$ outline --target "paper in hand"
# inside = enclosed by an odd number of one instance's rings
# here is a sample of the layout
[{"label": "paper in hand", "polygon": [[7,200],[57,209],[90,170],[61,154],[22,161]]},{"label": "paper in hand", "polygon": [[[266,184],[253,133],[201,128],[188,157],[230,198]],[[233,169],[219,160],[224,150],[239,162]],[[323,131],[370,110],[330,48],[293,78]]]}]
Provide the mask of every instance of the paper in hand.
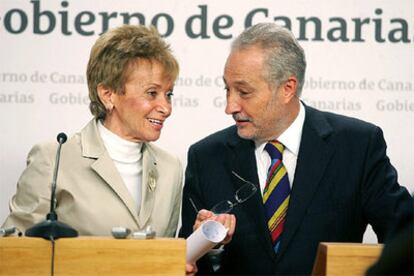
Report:
[{"label": "paper in hand", "polygon": [[204,222],[200,227],[187,238],[187,255],[186,257],[187,263],[194,263],[211,249],[219,243],[223,241],[227,234],[228,230],[220,222],[209,220]]}]

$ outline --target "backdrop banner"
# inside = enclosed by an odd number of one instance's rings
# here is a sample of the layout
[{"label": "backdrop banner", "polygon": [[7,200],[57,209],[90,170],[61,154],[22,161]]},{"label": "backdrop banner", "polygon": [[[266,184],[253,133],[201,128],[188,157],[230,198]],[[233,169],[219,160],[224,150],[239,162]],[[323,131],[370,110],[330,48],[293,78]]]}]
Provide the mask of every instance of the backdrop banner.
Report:
[{"label": "backdrop banner", "polygon": [[[171,45],[180,63],[180,74],[174,89],[173,114],[167,121],[160,139],[157,144],[180,157],[185,166],[188,146],[209,134],[233,124],[231,117],[225,114],[225,93],[222,79],[223,69],[231,41],[245,28],[259,22],[275,22],[292,30],[305,50],[308,66],[302,100],[308,105],[325,110],[355,117],[374,123],[383,129],[388,146],[388,155],[399,173],[399,181],[412,193],[414,189],[414,171],[409,160],[414,154],[411,144],[414,139],[414,74],[413,70],[414,44],[414,2],[406,0],[328,1],[321,0],[313,1],[300,0],[288,3],[284,1],[163,1],[159,0],[145,1],[128,0],[108,1],[86,0],[81,1],[57,0],[1,0],[0,8],[0,224],[8,214],[8,201],[15,192],[17,181],[26,164],[26,157],[31,147],[38,142],[55,140],[58,133],[63,131],[70,136],[82,128],[91,118],[88,107],[89,101],[85,73],[91,47],[98,36],[110,28],[124,24],[153,24]],[[372,233],[367,233],[364,241],[377,241]]]}]

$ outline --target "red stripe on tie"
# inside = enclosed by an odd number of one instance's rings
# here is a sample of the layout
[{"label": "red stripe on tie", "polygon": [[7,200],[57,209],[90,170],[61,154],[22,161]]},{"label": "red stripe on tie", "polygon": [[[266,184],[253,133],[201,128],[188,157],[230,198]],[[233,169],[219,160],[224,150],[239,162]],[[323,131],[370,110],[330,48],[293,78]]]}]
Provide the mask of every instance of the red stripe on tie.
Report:
[{"label": "red stripe on tie", "polygon": [[278,160],[273,166],[271,169],[271,170],[268,174],[268,178],[272,177],[276,169],[278,168],[282,161],[280,160]]},{"label": "red stripe on tie", "polygon": [[283,231],[284,225],[285,220],[283,220],[274,231],[273,231],[271,236],[272,238],[273,243],[275,244],[276,241],[280,236]]}]

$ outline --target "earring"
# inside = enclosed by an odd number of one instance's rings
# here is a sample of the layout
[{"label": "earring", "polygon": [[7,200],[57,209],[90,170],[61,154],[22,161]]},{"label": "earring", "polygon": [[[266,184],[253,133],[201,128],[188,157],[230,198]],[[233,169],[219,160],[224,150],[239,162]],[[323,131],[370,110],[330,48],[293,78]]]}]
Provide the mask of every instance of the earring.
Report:
[{"label": "earring", "polygon": [[108,103],[106,106],[107,111],[110,113],[111,113],[113,108],[113,104],[112,103]]}]

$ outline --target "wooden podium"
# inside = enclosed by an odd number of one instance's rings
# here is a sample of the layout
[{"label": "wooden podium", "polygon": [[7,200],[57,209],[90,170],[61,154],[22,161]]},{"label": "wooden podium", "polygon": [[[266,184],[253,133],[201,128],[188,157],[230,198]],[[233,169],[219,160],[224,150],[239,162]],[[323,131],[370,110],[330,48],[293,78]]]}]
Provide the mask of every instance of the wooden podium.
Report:
[{"label": "wooden podium", "polygon": [[[115,239],[108,237],[81,237],[77,238],[62,238],[55,241],[55,275],[128,275],[185,275],[185,239],[155,239],[145,240],[123,239]],[[14,237],[0,238],[0,276],[25,275],[51,275],[51,242],[40,238]]]},{"label": "wooden podium", "polygon": [[383,246],[378,244],[368,244],[346,243],[320,243],[317,254],[316,260],[314,264],[312,275],[326,275],[330,276],[335,275],[364,275],[369,266],[373,264],[379,257]]}]

